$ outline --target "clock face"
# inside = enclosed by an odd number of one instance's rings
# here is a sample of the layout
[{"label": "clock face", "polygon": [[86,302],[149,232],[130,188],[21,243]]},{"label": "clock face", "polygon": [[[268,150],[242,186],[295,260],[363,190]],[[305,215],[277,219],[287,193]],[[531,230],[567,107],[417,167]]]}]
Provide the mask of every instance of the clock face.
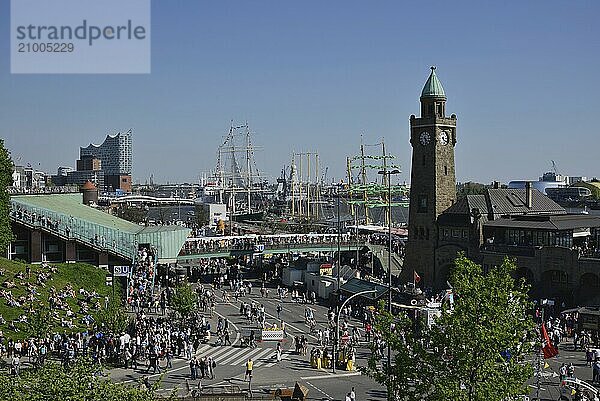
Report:
[{"label": "clock face", "polygon": [[426,131],[425,131],[421,133],[420,138],[420,142],[422,145],[426,145],[430,143],[431,139],[431,138],[430,134]]},{"label": "clock face", "polygon": [[440,141],[442,145],[447,145],[449,142],[449,135],[446,131],[442,131],[439,136]]}]

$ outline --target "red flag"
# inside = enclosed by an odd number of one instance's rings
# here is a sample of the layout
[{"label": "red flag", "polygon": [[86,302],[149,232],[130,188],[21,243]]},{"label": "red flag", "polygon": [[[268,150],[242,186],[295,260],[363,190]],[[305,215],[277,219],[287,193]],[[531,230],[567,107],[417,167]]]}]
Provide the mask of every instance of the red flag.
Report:
[{"label": "red flag", "polygon": [[415,283],[419,283],[421,279],[421,278],[416,271],[412,271],[414,272],[414,281]]},{"label": "red flag", "polygon": [[543,322],[541,327],[542,343],[543,341],[542,350],[544,358],[544,359],[548,359],[553,357],[557,355],[559,353],[557,349],[552,343],[547,332],[546,328],[544,323]]}]

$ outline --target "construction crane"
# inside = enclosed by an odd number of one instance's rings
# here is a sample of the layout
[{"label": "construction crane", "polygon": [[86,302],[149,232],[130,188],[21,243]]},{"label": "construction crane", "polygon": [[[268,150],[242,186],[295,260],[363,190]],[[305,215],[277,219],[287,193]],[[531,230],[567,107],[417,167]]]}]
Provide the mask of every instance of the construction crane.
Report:
[{"label": "construction crane", "polygon": [[560,175],[559,170],[558,172],[557,166],[554,160],[551,160],[552,167],[553,171],[554,172],[556,176]]}]

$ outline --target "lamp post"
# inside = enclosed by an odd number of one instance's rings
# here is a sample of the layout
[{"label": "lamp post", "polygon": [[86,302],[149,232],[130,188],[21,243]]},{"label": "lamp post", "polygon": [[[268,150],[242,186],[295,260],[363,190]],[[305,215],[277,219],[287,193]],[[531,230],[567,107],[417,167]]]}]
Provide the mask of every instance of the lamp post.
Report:
[{"label": "lamp post", "polygon": [[[382,174],[387,181],[388,199],[387,198],[388,220],[388,311],[391,316],[392,313],[392,296],[391,263],[392,241],[392,232],[391,195],[391,175],[399,174],[401,172],[397,169],[389,170],[385,169],[377,173]],[[388,383],[391,372],[391,348],[388,340],[387,349],[387,363]],[[392,394],[388,385],[388,400],[392,400]]]},{"label": "lamp post", "polygon": [[[338,185],[337,196],[337,263],[336,298],[335,305],[336,303],[336,316],[338,315],[340,310],[339,305],[340,293],[339,295],[340,287],[340,279],[341,257],[341,231],[340,208],[340,191]],[[336,351],[339,340],[339,332],[336,324],[336,329],[332,355],[333,359],[332,368],[333,373],[335,373],[335,363],[337,359]]]},{"label": "lamp post", "polygon": [[369,293],[375,293],[378,291],[374,289],[372,290],[364,290],[352,295],[343,302],[340,308],[338,308],[336,315],[336,320],[335,324],[336,332],[336,340],[334,343],[334,348],[332,357],[333,357],[332,365],[333,373],[335,373],[335,367],[337,360],[337,353],[339,337],[339,324],[340,314],[344,307],[352,298]]}]

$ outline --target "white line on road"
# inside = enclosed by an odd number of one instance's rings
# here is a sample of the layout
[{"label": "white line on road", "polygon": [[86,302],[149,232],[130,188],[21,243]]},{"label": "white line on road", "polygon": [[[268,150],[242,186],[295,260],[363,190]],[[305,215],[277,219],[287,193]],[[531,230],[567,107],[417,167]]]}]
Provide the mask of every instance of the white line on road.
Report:
[{"label": "white line on road", "polygon": [[227,365],[228,364],[239,358],[239,361],[233,364],[234,365],[238,365],[240,360],[245,362],[245,360],[251,357],[255,354],[259,353],[264,349],[262,348],[254,348],[249,352],[248,352],[244,349],[243,352],[236,354],[231,357],[226,359],[226,360],[221,361],[221,364]]},{"label": "white line on road", "polygon": [[333,397],[332,397],[322,390],[311,383],[309,382],[307,382],[305,383],[312,387],[319,392],[326,396],[328,399],[333,400]]},{"label": "white line on road", "polygon": [[261,361],[260,359],[271,353],[272,353],[273,350],[271,349],[266,349],[265,351],[255,356],[255,360],[256,360],[255,366],[261,366],[263,362],[264,363],[269,360],[268,358]]},{"label": "white line on road", "polygon": [[[282,360],[287,358],[290,355],[287,353],[283,353],[281,357]],[[277,361],[275,362],[270,363],[264,366],[267,367],[271,367],[278,363]]]},{"label": "white line on road", "polygon": [[342,377],[357,376],[362,374],[359,372],[348,373],[342,374],[335,374],[328,372],[327,372],[322,375],[317,376],[301,377],[302,380],[309,380],[326,379],[330,379],[333,377]]},{"label": "white line on road", "polygon": [[230,355],[236,353],[240,351],[240,349],[238,348],[231,347],[231,349],[226,349],[226,351],[225,352],[221,352],[220,355],[216,356],[214,354],[209,356],[212,356],[214,361],[219,363]]}]

